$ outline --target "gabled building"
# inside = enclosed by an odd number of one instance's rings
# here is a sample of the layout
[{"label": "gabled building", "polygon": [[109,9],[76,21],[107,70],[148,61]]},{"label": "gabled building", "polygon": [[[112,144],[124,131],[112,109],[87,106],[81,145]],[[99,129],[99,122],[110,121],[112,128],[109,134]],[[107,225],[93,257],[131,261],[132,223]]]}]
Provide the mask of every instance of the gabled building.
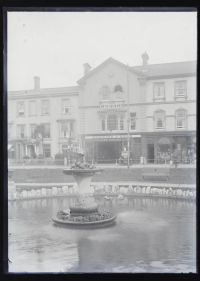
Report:
[{"label": "gabled building", "polygon": [[143,64],[141,66],[131,67],[124,64],[112,58],[111,57],[92,71],[88,66],[84,77],[78,81],[80,88],[79,106],[80,118],[80,125],[82,138],[87,157],[97,162],[114,163],[119,159],[123,151],[127,151],[128,137],[128,130],[130,139],[130,156],[134,164],[140,162],[141,156],[145,157],[147,162],[156,163],[164,163],[170,161],[173,152],[177,149],[181,152],[181,161],[188,161],[189,158],[195,157],[196,127],[196,62],[184,62],[148,65],[148,56],[146,53],[142,55]]}]

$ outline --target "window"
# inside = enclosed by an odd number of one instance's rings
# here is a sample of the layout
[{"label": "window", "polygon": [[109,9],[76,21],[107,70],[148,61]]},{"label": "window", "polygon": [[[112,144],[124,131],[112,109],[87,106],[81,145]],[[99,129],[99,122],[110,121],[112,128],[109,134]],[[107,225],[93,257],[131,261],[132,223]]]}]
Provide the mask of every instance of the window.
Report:
[{"label": "window", "polygon": [[109,87],[108,86],[104,86],[100,89],[99,93],[101,97],[102,100],[106,100],[110,99],[111,93],[111,91]]},{"label": "window", "polygon": [[136,114],[137,113],[133,112],[131,113],[130,114],[130,130],[135,130],[136,128]]},{"label": "window", "polygon": [[102,131],[105,131],[106,129],[106,120],[104,119],[101,120],[101,125]]},{"label": "window", "polygon": [[186,98],[187,90],[187,84],[185,80],[183,81],[176,81],[175,84],[175,98]]},{"label": "window", "polygon": [[44,115],[48,115],[49,113],[49,100],[42,100],[41,103],[41,114]]},{"label": "window", "polygon": [[63,144],[62,147],[62,152],[65,156],[66,155],[69,148],[69,146],[65,144]]},{"label": "window", "polygon": [[29,115],[31,116],[35,116],[36,114],[36,101],[29,101]]},{"label": "window", "polygon": [[156,82],[155,84],[154,82],[153,89],[154,97],[155,101],[156,99],[158,100],[162,99],[162,101],[165,97],[165,86],[164,82]]},{"label": "window", "polygon": [[176,128],[178,129],[182,129],[186,127],[186,110],[182,109],[180,109],[176,111]]},{"label": "window", "polygon": [[160,111],[156,111],[155,114],[155,128],[158,129],[164,129],[165,127],[165,112],[161,110]]},{"label": "window", "polygon": [[43,144],[43,149],[44,157],[47,158],[51,157],[51,148],[50,144]]},{"label": "window", "polygon": [[122,86],[120,85],[116,85],[114,88],[114,92],[123,92]]},{"label": "window", "polygon": [[70,132],[69,131],[69,125],[66,121],[65,123],[61,123],[61,137],[65,138],[69,137]]},{"label": "window", "polygon": [[111,114],[113,115],[109,115],[107,119],[107,127],[109,131],[116,130],[118,129],[118,120],[117,115]]},{"label": "window", "polygon": [[17,125],[17,136],[20,138],[25,138],[25,125],[19,124],[21,125]]},{"label": "window", "polygon": [[71,109],[70,100],[68,99],[63,99],[62,102],[62,114],[70,114],[70,107]]},{"label": "window", "polygon": [[50,124],[49,123],[45,123],[41,125],[43,125],[43,137],[46,138],[50,138]]},{"label": "window", "polygon": [[17,115],[20,116],[24,116],[25,114],[25,106],[23,101],[19,101],[17,104]]},{"label": "window", "polygon": [[120,116],[120,130],[124,130],[124,120],[123,116]]},{"label": "window", "polygon": [[8,138],[9,140],[11,136],[11,132],[12,124],[8,124]]},{"label": "window", "polygon": [[36,136],[35,132],[36,126],[36,124],[31,124],[30,127],[30,136],[31,138],[35,138]]}]

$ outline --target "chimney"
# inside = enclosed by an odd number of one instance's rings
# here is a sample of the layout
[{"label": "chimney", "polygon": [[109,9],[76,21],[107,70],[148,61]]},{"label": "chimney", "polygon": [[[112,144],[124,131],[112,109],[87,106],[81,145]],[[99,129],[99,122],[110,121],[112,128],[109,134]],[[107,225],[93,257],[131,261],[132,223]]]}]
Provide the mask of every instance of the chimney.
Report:
[{"label": "chimney", "polygon": [[88,74],[91,68],[91,67],[88,63],[84,63],[83,65],[84,69],[84,75]]},{"label": "chimney", "polygon": [[143,66],[146,66],[148,63],[149,57],[147,53],[146,52],[141,55],[143,63]]},{"label": "chimney", "polygon": [[40,88],[40,77],[36,76],[34,76],[34,88],[35,90],[39,90]]}]

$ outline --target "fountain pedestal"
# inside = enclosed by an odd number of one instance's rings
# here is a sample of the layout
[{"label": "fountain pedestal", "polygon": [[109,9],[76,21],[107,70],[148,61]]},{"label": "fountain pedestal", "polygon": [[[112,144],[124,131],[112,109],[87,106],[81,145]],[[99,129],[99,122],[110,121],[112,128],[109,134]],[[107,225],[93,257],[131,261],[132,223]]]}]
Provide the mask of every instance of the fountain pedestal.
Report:
[{"label": "fountain pedestal", "polygon": [[56,217],[52,218],[54,223],[68,226],[85,227],[83,226],[90,227],[103,227],[111,225],[115,223],[116,217],[113,213],[107,210],[99,210],[99,207],[92,196],[89,197],[90,189],[90,183],[94,174],[99,173],[103,170],[102,169],[90,168],[72,168],[70,169],[64,169],[63,172],[67,175],[72,175],[77,184],[78,188],[79,194],[74,204],[70,206],[70,213],[62,211],[58,212]]}]

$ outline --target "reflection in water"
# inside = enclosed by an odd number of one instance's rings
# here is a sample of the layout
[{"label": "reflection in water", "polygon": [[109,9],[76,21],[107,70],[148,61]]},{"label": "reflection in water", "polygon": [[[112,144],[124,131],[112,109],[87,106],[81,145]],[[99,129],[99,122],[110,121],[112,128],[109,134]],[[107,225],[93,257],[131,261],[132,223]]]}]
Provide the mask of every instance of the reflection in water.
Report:
[{"label": "reflection in water", "polygon": [[60,209],[67,209],[74,199],[62,198],[55,199],[43,199],[14,202],[9,203],[9,243],[9,258],[13,262],[9,264],[9,272],[196,272],[195,261],[195,236],[196,232],[195,227],[195,203],[187,201],[173,200],[161,198],[135,198],[120,200],[116,198],[111,201],[107,201],[103,199],[98,199],[98,204],[103,207],[112,207],[117,214],[117,224],[109,228],[101,229],[80,230],[56,227],[52,224],[51,217]]}]

